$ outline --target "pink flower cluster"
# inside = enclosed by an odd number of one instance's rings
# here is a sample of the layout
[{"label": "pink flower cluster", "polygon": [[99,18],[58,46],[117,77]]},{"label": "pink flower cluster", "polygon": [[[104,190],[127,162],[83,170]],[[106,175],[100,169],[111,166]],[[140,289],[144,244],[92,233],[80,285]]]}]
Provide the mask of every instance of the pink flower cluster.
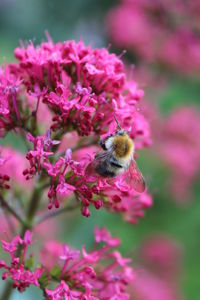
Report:
[{"label": "pink flower cluster", "polygon": [[[123,258],[118,250],[114,249],[120,245],[120,240],[115,237],[111,237],[110,233],[104,228],[101,229],[95,228],[95,242],[94,249],[89,252],[85,251],[85,246],[83,246],[81,251],[70,248],[68,245],[53,241],[48,241],[41,252],[41,266],[31,272],[30,259],[26,258],[27,247],[32,244],[32,235],[30,231],[26,231],[23,240],[19,235],[15,236],[11,242],[1,241],[3,250],[9,253],[11,257],[11,263],[7,264],[4,260],[0,260],[0,268],[5,269],[1,279],[5,280],[9,276],[13,282],[13,287],[22,292],[31,284],[39,286],[44,292],[46,299],[51,300],[62,300],[65,296],[65,299],[113,299],[129,300],[128,287],[133,281],[135,277],[132,267],[130,265],[132,259]],[[59,283],[55,289],[51,289],[51,285],[54,281]],[[19,255],[19,249],[23,249],[20,257]]]},{"label": "pink flower cluster", "polygon": [[200,15],[199,0],[192,1],[170,0],[166,1],[158,0],[153,1],[149,0],[121,0],[121,3],[112,9],[108,15],[107,20],[108,32],[116,45],[128,49],[148,63],[157,63],[167,68],[171,68],[178,71],[188,73],[195,72],[199,72],[200,68],[200,39],[199,35],[200,31],[199,19]]},{"label": "pink flower cluster", "polygon": [[[48,264],[52,261],[50,258],[54,257],[54,262],[57,266],[57,273],[53,275],[62,279],[54,290],[47,288],[45,289],[48,300],[60,300],[64,298],[67,299],[89,299],[93,300],[102,299],[119,299],[126,300],[130,299],[127,290],[129,284],[133,281],[134,277],[133,269],[129,265],[132,259],[123,258],[119,252],[113,248],[118,247],[120,243],[120,239],[111,237],[108,231],[104,228],[101,229],[95,228],[95,238],[96,242],[94,250],[86,252],[84,245],[82,248],[81,255],[79,251],[71,249],[68,245],[63,245],[59,243],[55,242],[48,243],[42,252],[42,256]],[[51,276],[53,268],[50,270],[47,265],[46,272]],[[103,243],[103,245],[99,248],[98,244]],[[47,255],[49,259],[45,259]]]},{"label": "pink flower cluster", "polygon": [[[142,140],[142,145],[149,145],[150,141],[148,124],[136,109],[136,104],[143,95],[143,91],[139,89],[134,81],[128,82],[124,73],[122,61],[115,54],[109,54],[108,49],[94,49],[85,46],[82,42],[76,43],[72,41],[68,42],[54,44],[50,41],[35,47],[31,43],[25,48],[16,48],[15,55],[19,63],[6,65],[5,69],[1,69],[0,77],[1,105],[0,115],[1,125],[1,133],[20,125],[26,129],[30,129],[31,119],[37,114],[41,102],[45,103],[51,110],[53,114],[53,120],[51,124],[52,131],[61,132],[66,132],[75,129],[81,135],[88,135],[92,133],[105,134],[108,129],[108,125],[114,122],[113,116],[116,115],[124,129],[131,129],[131,136],[136,139]],[[35,110],[31,112],[27,113],[27,107],[30,103],[27,99],[27,95],[35,96],[36,101]]]},{"label": "pink flower cluster", "polygon": [[[115,212],[123,212],[128,221],[135,223],[138,217],[142,217],[144,208],[151,206],[151,196],[146,194],[139,195],[124,182],[122,176],[111,182],[100,179],[95,179],[91,176],[87,177],[85,173],[86,166],[94,157],[94,151],[92,147],[84,147],[88,144],[97,144],[99,136],[104,137],[116,131],[115,115],[123,128],[127,130],[134,141],[136,149],[149,146],[151,142],[149,125],[145,118],[137,109],[137,105],[144,93],[137,85],[135,81],[126,79],[122,61],[115,54],[109,54],[108,49],[96,49],[86,46],[82,42],[76,43],[72,41],[55,44],[50,40],[36,47],[31,43],[26,47],[15,49],[15,55],[19,62],[10,64],[1,69],[0,78],[1,103],[0,118],[2,135],[13,128],[18,133],[24,134],[29,142],[26,158],[29,163],[29,167],[25,166],[23,172],[24,178],[28,181],[41,177],[44,184],[48,187],[49,209],[60,206],[60,201],[73,194],[81,207],[82,214],[88,217],[90,213],[89,207],[90,203],[97,209],[103,206]],[[71,149],[70,141],[68,145],[63,142],[66,132],[72,132],[78,134],[74,148],[82,152],[78,162],[73,158]],[[43,119],[39,118],[41,109],[47,118],[43,122],[46,126],[40,126]],[[59,142],[64,145],[65,156],[59,150]],[[19,179],[23,174],[18,171]],[[74,150],[73,155],[77,155]],[[82,138],[86,135],[87,139]],[[30,144],[34,145],[31,149]]]},{"label": "pink flower cluster", "polygon": [[[0,260],[0,268],[7,270],[2,274],[2,279],[4,280],[8,277],[12,278],[13,284],[13,288],[17,288],[19,292],[23,292],[27,287],[32,284],[36,286],[40,286],[38,280],[42,274],[44,269],[40,268],[36,268],[34,271],[30,271],[26,265],[26,254],[28,246],[32,244],[32,235],[30,231],[26,231],[23,240],[19,235],[15,236],[11,242],[7,242],[3,240],[1,241],[3,250],[9,253],[11,258],[11,260],[10,264],[7,264],[4,260]],[[22,257],[19,257],[18,251],[20,247],[23,247]]]}]

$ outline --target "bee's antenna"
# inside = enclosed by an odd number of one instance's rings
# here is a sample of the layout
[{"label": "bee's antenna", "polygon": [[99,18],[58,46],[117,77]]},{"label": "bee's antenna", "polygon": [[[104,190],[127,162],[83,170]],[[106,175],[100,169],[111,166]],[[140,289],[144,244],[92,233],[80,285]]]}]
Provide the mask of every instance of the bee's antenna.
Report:
[{"label": "bee's antenna", "polygon": [[122,129],[115,115],[114,116],[114,117],[118,127],[122,130]]}]

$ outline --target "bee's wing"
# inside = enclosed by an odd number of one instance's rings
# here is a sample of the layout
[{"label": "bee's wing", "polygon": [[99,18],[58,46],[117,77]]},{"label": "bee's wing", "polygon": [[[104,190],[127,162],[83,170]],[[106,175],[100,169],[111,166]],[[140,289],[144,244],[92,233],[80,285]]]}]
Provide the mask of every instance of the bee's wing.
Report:
[{"label": "bee's wing", "polygon": [[85,170],[85,175],[89,176],[90,175],[96,176],[100,177],[101,176],[96,173],[96,167],[102,162],[110,158],[110,152],[106,151],[107,152],[103,152],[96,154],[94,160],[89,163]]},{"label": "bee's wing", "polygon": [[146,187],[145,181],[142,174],[141,173],[139,169],[135,160],[133,159],[132,158],[129,168],[126,173],[126,180],[127,184],[128,184],[136,191],[140,193],[144,192]]}]

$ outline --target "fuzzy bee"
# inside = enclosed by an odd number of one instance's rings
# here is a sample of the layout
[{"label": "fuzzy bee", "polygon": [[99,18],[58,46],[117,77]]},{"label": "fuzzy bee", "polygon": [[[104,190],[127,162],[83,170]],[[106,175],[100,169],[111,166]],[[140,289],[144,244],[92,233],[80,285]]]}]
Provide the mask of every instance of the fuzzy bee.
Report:
[{"label": "fuzzy bee", "polygon": [[123,173],[125,174],[126,182],[138,192],[142,193],[145,189],[145,182],[143,177],[140,171],[137,166],[136,162],[134,159],[134,144],[132,140],[129,136],[127,132],[121,128],[115,116],[115,118],[117,125],[117,129],[114,135],[110,135],[103,140],[100,140],[100,145],[104,151],[96,154],[94,160],[87,166],[86,171],[86,175],[95,174],[98,176],[106,178],[113,178]]}]

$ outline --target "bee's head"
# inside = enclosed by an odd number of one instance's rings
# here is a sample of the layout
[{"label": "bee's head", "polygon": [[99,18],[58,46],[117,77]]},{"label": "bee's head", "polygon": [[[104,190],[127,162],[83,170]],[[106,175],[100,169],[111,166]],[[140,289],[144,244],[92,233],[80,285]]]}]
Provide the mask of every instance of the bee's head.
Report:
[{"label": "bee's head", "polygon": [[119,129],[121,130],[117,130],[115,134],[116,135],[118,135],[122,136],[127,134],[127,132],[123,129]]}]

